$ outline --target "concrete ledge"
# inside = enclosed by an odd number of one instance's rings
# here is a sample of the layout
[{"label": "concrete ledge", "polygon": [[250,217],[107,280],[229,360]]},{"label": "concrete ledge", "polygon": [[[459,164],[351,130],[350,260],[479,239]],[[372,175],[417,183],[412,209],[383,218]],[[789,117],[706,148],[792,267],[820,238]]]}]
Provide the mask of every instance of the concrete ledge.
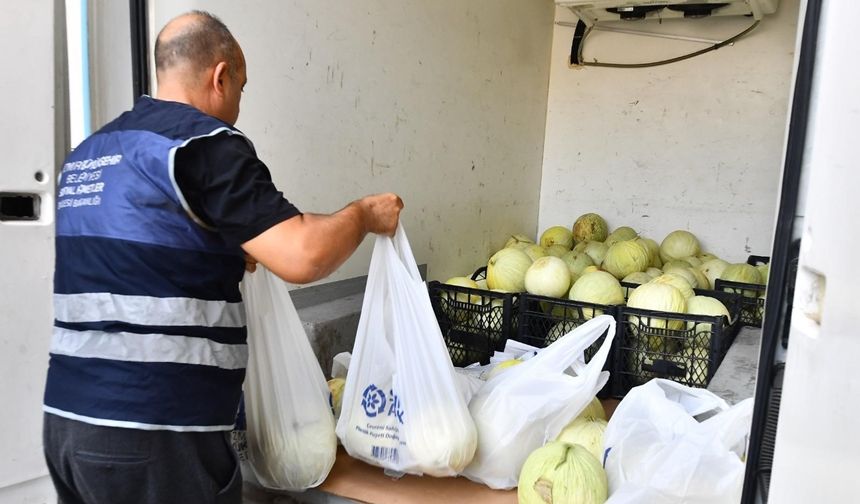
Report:
[{"label": "concrete ledge", "polygon": [[743,400],[754,396],[761,341],[761,329],[752,327],[742,327],[720,366],[707,388],[709,390],[733,405]]}]

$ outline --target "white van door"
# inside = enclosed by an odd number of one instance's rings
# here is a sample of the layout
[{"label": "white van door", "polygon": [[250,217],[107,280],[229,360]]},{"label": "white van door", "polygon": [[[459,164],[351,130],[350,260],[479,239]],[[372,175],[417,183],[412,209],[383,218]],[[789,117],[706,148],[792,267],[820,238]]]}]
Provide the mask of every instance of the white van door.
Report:
[{"label": "white van door", "polygon": [[62,0],[34,0],[26,2],[0,2],[0,37],[4,47],[4,76],[0,80],[0,97],[4,118],[0,123],[2,162],[0,169],[0,261],[3,271],[0,293],[0,443],[0,502],[52,503],[56,499],[43,457],[41,433],[42,421],[42,394],[46,373],[52,321],[52,283],[54,252],[54,201],[55,171],[65,145],[64,78],[59,56],[65,50]]},{"label": "white van door", "polygon": [[860,461],[860,440],[856,435],[857,417],[860,410],[858,369],[860,313],[856,290],[860,269],[855,248],[860,244],[856,232],[860,203],[857,194],[860,183],[856,150],[857,134],[860,129],[860,69],[850,63],[860,45],[860,33],[855,25],[860,13],[860,4],[853,2],[822,2],[803,164],[804,175],[807,179],[804,206],[797,208],[802,216],[801,244],[775,446],[769,501],[775,503],[838,503],[858,502],[857,466]]}]

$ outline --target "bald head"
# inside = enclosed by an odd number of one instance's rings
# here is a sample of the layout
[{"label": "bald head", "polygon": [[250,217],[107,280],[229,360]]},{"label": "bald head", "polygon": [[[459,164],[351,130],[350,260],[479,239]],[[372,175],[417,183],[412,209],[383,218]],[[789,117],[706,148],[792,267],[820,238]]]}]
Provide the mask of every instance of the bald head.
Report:
[{"label": "bald head", "polygon": [[178,76],[188,85],[194,85],[199,77],[203,76],[204,71],[221,61],[226,61],[231,72],[239,69],[244,63],[239,46],[227,27],[221,20],[208,12],[195,10],[178,16],[167,23],[157,37],[154,52],[157,78],[160,82],[167,77]]},{"label": "bald head", "polygon": [[192,11],[172,19],[159,33],[155,46],[156,71],[158,86],[157,98],[188,104],[203,112],[232,125],[238,120],[242,92],[247,81],[244,57],[238,44],[228,29],[217,17],[202,11]]}]

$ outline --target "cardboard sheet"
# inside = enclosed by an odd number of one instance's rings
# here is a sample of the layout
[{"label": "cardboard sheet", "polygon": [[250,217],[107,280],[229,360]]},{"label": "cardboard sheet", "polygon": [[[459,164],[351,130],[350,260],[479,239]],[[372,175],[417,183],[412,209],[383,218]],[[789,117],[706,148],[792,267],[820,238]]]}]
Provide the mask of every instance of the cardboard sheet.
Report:
[{"label": "cardboard sheet", "polygon": [[[517,504],[517,489],[506,491],[493,490],[464,478],[448,478],[420,477],[409,475],[399,479],[393,479],[385,475],[382,469],[367,464],[352,458],[340,447],[335,464],[327,479],[318,489],[324,492],[360,502],[376,504],[449,504],[472,502],[479,502],[483,504]],[[610,399],[602,401],[608,417],[612,414],[619,401]]]},{"label": "cardboard sheet", "polygon": [[381,469],[349,457],[344,450],[340,447],[335,465],[324,483],[320,486],[318,490],[360,502],[379,504],[403,504],[422,503],[431,504],[438,503],[451,504],[461,502],[479,502],[489,504],[517,504],[516,490],[506,491],[496,491],[463,478],[437,478],[425,476],[421,477],[407,475],[399,479],[393,479],[385,475]]}]

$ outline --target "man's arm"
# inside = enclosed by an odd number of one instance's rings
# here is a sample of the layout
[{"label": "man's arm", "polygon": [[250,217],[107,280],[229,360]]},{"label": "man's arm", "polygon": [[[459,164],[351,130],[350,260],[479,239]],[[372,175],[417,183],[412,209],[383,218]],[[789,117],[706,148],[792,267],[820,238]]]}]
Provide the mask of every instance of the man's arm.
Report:
[{"label": "man's arm", "polygon": [[329,215],[309,214],[298,215],[283,221],[242,244],[246,253],[286,281],[300,284],[312,282],[326,277],[332,273],[352,255],[368,233],[394,235],[403,203],[396,194],[387,193],[365,197],[354,202],[337,212]]}]

